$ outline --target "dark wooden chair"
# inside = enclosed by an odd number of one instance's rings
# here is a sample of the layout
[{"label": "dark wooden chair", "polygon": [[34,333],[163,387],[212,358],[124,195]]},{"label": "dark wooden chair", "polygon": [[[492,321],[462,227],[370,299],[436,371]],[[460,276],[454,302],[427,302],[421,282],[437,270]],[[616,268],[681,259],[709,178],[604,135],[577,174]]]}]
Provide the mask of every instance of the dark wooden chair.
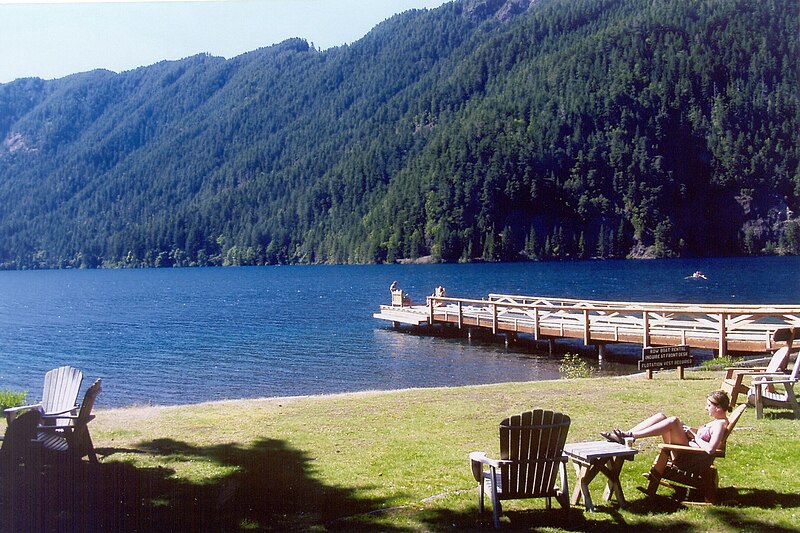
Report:
[{"label": "dark wooden chair", "polygon": [[748,404],[741,404],[732,412],[720,446],[715,453],[710,454],[700,448],[669,444],[661,444],[659,454],[656,458],[649,473],[644,475],[650,480],[645,492],[649,495],[655,495],[659,485],[673,488],[677,497],[682,500],[686,498],[688,489],[692,489],[701,496],[705,504],[715,504],[718,485],[718,475],[714,462],[716,458],[725,457],[726,443],[729,436],[746,408]]},{"label": "dark wooden chair", "polygon": [[483,452],[472,452],[469,457],[474,478],[478,482],[479,500],[479,512],[483,512],[484,497],[487,492],[492,502],[495,528],[500,528],[499,517],[502,511],[500,500],[545,497],[548,510],[551,506],[551,500],[554,496],[564,510],[569,510],[569,495],[566,472],[567,457],[563,453],[571,418],[561,413],[538,409],[504,419],[499,425],[500,441],[500,459],[491,459]]},{"label": "dark wooden chair", "polygon": [[[79,461],[87,455],[91,463],[99,463],[88,428],[88,423],[96,417],[91,414],[97,397],[102,389],[102,380],[98,379],[87,391],[77,414],[69,416],[70,424],[61,423],[49,425],[44,422],[48,415],[42,415],[42,423],[38,428],[37,436],[34,442],[40,446],[43,452],[52,454],[65,455],[74,461]],[[54,418],[63,419],[63,415]]]}]

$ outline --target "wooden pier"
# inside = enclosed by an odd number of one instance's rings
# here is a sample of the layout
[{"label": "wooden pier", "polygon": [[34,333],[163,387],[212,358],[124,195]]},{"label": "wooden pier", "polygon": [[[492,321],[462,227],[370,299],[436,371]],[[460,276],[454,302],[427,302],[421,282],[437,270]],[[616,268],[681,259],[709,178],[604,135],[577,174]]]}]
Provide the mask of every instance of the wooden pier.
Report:
[{"label": "wooden pier", "polygon": [[483,328],[495,334],[529,334],[536,340],[579,339],[587,346],[596,345],[602,357],[608,343],[623,343],[650,346],[686,345],[692,348],[711,349],[720,357],[731,353],[764,353],[776,349],[771,335],[779,328],[800,326],[800,305],[738,305],[617,302],[490,294],[486,300],[429,296],[425,305],[381,305],[374,318],[415,326],[440,324],[460,328]]}]

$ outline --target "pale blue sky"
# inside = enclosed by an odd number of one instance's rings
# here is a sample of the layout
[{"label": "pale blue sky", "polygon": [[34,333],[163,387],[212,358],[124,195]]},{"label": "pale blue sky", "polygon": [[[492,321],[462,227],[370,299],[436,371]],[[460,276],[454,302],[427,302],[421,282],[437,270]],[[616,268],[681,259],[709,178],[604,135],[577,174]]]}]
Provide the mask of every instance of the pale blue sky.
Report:
[{"label": "pale blue sky", "polygon": [[0,0],[0,84],[24,77],[58,78],[74,73],[103,68],[119,72],[166,60],[180,59],[204,52],[228,58],[293,37],[301,37],[324,49],[358,40],[377,24],[397,13],[416,8],[436,8],[448,0],[215,0],[197,1],[165,0],[145,2],[115,0],[109,1],[82,1]]}]

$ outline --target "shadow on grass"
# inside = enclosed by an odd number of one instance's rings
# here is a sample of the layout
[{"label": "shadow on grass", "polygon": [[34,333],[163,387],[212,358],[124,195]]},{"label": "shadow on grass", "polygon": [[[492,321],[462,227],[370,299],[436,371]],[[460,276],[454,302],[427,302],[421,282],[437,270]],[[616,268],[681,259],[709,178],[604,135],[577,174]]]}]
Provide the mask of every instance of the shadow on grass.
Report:
[{"label": "shadow on grass", "polygon": [[156,531],[325,530],[342,518],[380,508],[384,502],[358,497],[352,488],[326,486],[312,477],[313,459],[303,452],[290,448],[282,440],[262,439],[247,447],[229,444],[201,448],[167,438],[140,444],[139,449],[123,451],[159,456],[177,456],[186,461],[208,461],[220,465],[236,467],[236,471],[226,476],[195,483],[175,478],[173,469],[161,467],[142,468],[107,458],[124,450],[98,449],[99,454],[106,457],[100,465],[91,465],[85,461],[77,464],[46,467],[42,470],[20,467],[4,475],[0,497],[0,531]]},{"label": "shadow on grass", "polygon": [[793,411],[779,410],[778,408],[774,408],[774,410],[769,410],[765,409],[763,413],[764,419],[771,420],[780,420],[778,419],[794,420],[795,418]]},{"label": "shadow on grass", "polygon": [[[782,528],[768,522],[759,520],[753,517],[743,518],[742,514],[736,511],[736,507],[756,507],[762,509],[793,508],[800,508],[800,495],[792,493],[781,493],[770,490],[729,488],[720,491],[719,496],[723,505],[710,507],[709,512],[718,516],[720,521],[731,525],[732,529],[743,531],[768,531],[780,533],[782,532],[797,531],[797,528]],[[759,516],[769,516],[763,514]]]},{"label": "shadow on grass", "polygon": [[[597,512],[587,514],[581,506],[571,508],[567,512],[555,507],[550,510],[539,508],[505,510],[501,516],[501,531],[526,531],[555,530],[588,532],[601,531],[663,531],[663,527],[650,526],[642,520],[631,521],[620,514],[616,508],[598,506]],[[478,514],[476,510],[460,513],[445,509],[430,510],[423,518],[422,522],[427,524],[431,530],[442,530],[447,529],[459,531],[494,531],[491,507],[482,514]],[[669,528],[674,527],[678,530],[687,530],[690,524],[676,519]]]},{"label": "shadow on grass", "polygon": [[[623,513],[615,503],[597,502],[597,512],[587,513],[582,506],[572,507],[566,512],[556,506],[550,511],[535,503],[524,509],[504,509],[501,519],[502,531],[532,531],[556,529],[567,531],[662,531],[666,528],[677,531],[685,531],[697,528],[697,524],[674,516],[675,512],[684,508],[684,504],[671,497],[666,494],[629,500]],[[710,522],[729,525],[732,529],[748,531],[797,531],[778,527],[769,520],[769,514],[742,513],[740,508],[751,507],[763,509],[800,507],[800,495],[791,493],[780,493],[768,490],[725,488],[719,491],[719,505],[703,507],[705,513],[717,516]],[[476,507],[460,512],[442,508],[429,509],[416,518],[432,530],[493,531],[492,513],[490,504],[481,516]],[[652,521],[653,517],[658,515],[669,516],[668,526],[662,521]],[[524,500],[531,503],[536,500]]]}]

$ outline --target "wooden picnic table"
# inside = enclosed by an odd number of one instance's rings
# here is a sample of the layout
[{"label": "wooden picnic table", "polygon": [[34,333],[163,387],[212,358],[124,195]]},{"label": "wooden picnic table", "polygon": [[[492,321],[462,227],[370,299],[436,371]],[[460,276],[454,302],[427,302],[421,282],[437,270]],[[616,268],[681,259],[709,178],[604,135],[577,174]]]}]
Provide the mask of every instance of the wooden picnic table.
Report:
[{"label": "wooden picnic table", "polygon": [[632,460],[639,450],[621,444],[605,441],[589,441],[590,442],[567,443],[564,448],[564,454],[572,460],[576,472],[577,480],[572,496],[572,504],[577,505],[583,496],[586,511],[594,511],[594,507],[589,490],[589,483],[601,472],[607,479],[604,495],[606,502],[615,496],[620,506],[624,506],[625,500],[619,477],[625,460]]}]

